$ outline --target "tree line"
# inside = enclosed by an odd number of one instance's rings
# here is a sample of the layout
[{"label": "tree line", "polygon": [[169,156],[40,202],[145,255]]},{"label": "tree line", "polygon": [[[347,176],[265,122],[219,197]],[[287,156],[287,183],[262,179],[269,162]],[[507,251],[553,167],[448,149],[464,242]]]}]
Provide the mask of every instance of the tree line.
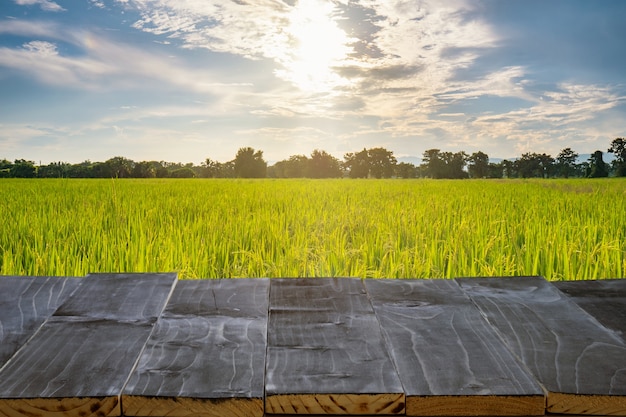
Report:
[{"label": "tree line", "polygon": [[220,162],[208,158],[200,165],[175,163],[162,161],[144,161],[138,162],[119,156],[103,162],[86,161],[76,164],[54,162],[48,165],[36,165],[34,161],[19,159],[14,161],[0,160],[0,177],[33,178],[190,178],[198,177],[209,178],[431,178],[439,179],[486,178],[567,178],[571,177],[592,178],[615,176],[626,177],[626,138],[615,138],[606,152],[614,154],[614,159],[610,164],[604,161],[604,152],[597,150],[586,161],[578,162],[580,155],[570,148],[565,148],[555,158],[547,154],[525,153],[516,159],[491,163],[488,155],[481,151],[469,154],[463,151],[453,153],[434,148],[424,151],[420,165],[397,161],[392,151],[379,147],[345,154],[342,161],[322,150],[314,150],[310,156],[295,155],[269,166],[263,157],[263,152],[250,147],[240,148],[232,161]]}]

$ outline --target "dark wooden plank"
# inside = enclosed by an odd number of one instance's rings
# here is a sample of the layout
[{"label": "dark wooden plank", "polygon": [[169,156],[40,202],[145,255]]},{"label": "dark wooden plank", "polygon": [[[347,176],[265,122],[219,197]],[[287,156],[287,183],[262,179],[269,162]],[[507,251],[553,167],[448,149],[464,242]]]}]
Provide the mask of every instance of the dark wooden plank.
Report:
[{"label": "dark wooden plank", "polygon": [[610,332],[555,287],[540,277],[517,277],[513,278],[466,278],[457,280],[493,326],[497,328],[507,344],[547,390],[547,411],[553,413],[609,415],[626,415],[626,345],[614,332]]},{"label": "dark wooden plank", "polygon": [[543,415],[545,411],[545,400],[543,390],[533,377],[520,364],[455,281],[448,280],[366,280],[365,285],[379,320],[406,394],[406,414],[413,416],[520,416]]},{"label": "dark wooden plank", "polygon": [[130,416],[206,416],[226,417],[263,416],[264,379],[269,287],[269,279],[232,279],[222,280],[180,281],[159,320],[135,371],[124,391],[123,400],[124,414]]},{"label": "dark wooden plank", "polygon": [[[176,274],[113,275],[91,275],[84,278],[75,293],[56,312],[0,371],[0,415],[13,416],[47,415],[53,413],[64,416],[121,415],[120,397],[125,383],[128,379],[151,332],[154,321],[164,306],[176,282]],[[142,297],[135,281],[141,282],[144,293]],[[77,305],[77,299],[86,300],[84,306]],[[111,307],[107,313],[107,298]],[[123,311],[129,312],[128,318],[124,316]],[[123,298],[124,302],[119,302],[119,297]]]},{"label": "dark wooden plank", "polygon": [[72,296],[68,301],[61,305],[54,315],[99,318],[113,320],[154,323],[161,313],[164,301],[167,300],[174,287],[176,280],[176,274],[154,274],[132,273],[130,274],[89,274],[84,280],[89,285],[82,285]]},{"label": "dark wooden plank", "polygon": [[49,277],[30,277],[4,276],[0,279],[0,369],[53,313],[77,288],[82,280],[75,278]]},{"label": "dark wooden plank", "polygon": [[616,332],[626,341],[626,279],[608,279],[606,280],[580,281],[562,281],[553,283],[558,289],[567,295],[582,308],[597,319],[604,326]]},{"label": "dark wooden plank", "polygon": [[361,280],[345,278],[327,278],[305,279],[271,279],[270,290],[270,313],[268,327],[268,347],[266,371],[266,412],[278,414],[403,414],[405,407],[404,393],[396,371],[385,347],[381,330]]}]

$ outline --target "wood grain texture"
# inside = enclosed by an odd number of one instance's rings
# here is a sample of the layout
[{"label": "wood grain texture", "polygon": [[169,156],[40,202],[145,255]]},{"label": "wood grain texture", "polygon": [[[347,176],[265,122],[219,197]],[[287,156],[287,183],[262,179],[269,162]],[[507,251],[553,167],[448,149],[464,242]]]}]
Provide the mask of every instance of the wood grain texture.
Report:
[{"label": "wood grain texture", "polygon": [[406,396],[407,415],[418,416],[466,416],[543,415],[545,411],[545,400],[543,390],[536,381],[520,364],[455,281],[447,280],[365,280],[365,285],[386,338],[388,348],[394,361],[404,387]]},{"label": "wood grain texture", "polygon": [[0,410],[0,416],[13,417],[20,417],[24,416],[35,417],[54,417],[77,416],[120,416],[120,407],[118,397],[106,397],[101,399],[91,397],[87,398],[52,398],[40,399],[36,398],[20,399],[4,399],[2,408]]},{"label": "wood grain texture", "polygon": [[610,415],[626,415],[624,400],[626,393],[626,345],[614,332],[610,332],[555,287],[540,277],[517,277],[513,278],[470,278],[457,280],[478,306],[489,321],[500,333],[509,347],[523,362],[547,390],[547,411],[553,413]]},{"label": "wood grain texture", "polygon": [[136,369],[124,391],[123,402],[125,415],[134,416],[263,416],[264,376],[269,288],[269,279],[235,279],[223,280],[183,281],[179,282],[162,316],[159,320]]},{"label": "wood grain texture", "polygon": [[280,414],[300,413],[315,414],[404,414],[404,394],[400,381],[385,347],[379,324],[360,279],[338,278],[294,279],[272,279],[270,286],[270,308],[266,373],[266,412]]},{"label": "wood grain texture", "polygon": [[387,415],[404,414],[405,404],[404,394],[396,393],[392,394],[285,394],[266,396],[266,412],[271,414],[304,415]]},{"label": "wood grain texture", "polygon": [[0,279],[0,369],[54,312],[77,288],[82,280],[75,278],[47,277],[28,277],[4,276]]},{"label": "wood grain texture", "polygon": [[[77,290],[0,371],[0,415],[10,416],[23,415],[48,415],[56,409],[62,416],[121,415],[120,397],[123,388],[152,330],[153,322],[162,310],[176,282],[176,274],[104,276],[108,284],[103,286],[99,276],[85,277]],[[138,280],[150,298],[142,297],[133,280]],[[119,287],[130,289],[127,293],[120,292]],[[77,299],[84,300],[85,305],[78,305]],[[158,291],[153,290],[153,286],[159,287]],[[107,298],[110,308],[107,312]],[[170,286],[162,285],[168,281]],[[118,301],[120,296],[125,302]]]},{"label": "wood grain texture", "polygon": [[586,311],[593,316],[604,326],[616,332],[626,341],[626,279],[610,279],[608,280],[578,281],[565,281],[553,283],[558,289],[567,295],[577,304]]}]

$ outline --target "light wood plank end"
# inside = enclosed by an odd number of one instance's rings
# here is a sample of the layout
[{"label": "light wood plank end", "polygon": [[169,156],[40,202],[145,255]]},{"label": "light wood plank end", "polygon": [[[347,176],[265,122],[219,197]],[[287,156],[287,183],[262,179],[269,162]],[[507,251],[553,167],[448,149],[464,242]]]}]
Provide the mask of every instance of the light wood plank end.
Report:
[{"label": "light wood plank end", "polygon": [[297,414],[318,415],[333,414],[344,415],[348,414],[365,415],[401,415],[405,413],[405,395],[400,393],[386,394],[296,394],[270,395],[266,396],[265,411],[269,414]]},{"label": "light wood plank end", "polygon": [[493,396],[461,395],[457,396],[406,396],[406,416],[497,416],[501,417],[508,416],[540,416],[545,414],[545,397],[541,395],[517,396]]},{"label": "light wood plank end", "polygon": [[262,417],[264,414],[264,406],[262,398],[230,398],[208,399],[181,397],[159,397],[131,396],[123,395],[122,400],[123,410],[125,416],[145,417],[157,416],[180,417]]},{"label": "light wood plank end", "polygon": [[119,397],[113,396],[114,397],[95,398],[91,397],[81,398],[35,398],[13,399],[0,399],[0,417],[87,417],[91,416],[104,417],[114,417],[121,416],[122,412]]},{"label": "light wood plank end", "polygon": [[555,393],[549,392],[547,399],[547,411],[550,413],[588,415],[617,416],[626,416],[626,395],[586,395],[559,393]]}]

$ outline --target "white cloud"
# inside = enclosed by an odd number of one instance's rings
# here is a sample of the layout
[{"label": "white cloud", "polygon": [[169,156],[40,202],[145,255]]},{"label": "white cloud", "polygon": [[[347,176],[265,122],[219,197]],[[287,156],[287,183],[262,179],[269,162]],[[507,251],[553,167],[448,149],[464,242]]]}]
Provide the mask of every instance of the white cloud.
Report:
[{"label": "white cloud", "polygon": [[106,7],[104,3],[102,1],[96,0],[89,0],[92,5],[101,9],[104,9]]},{"label": "white cloud", "polygon": [[28,5],[26,6],[35,5],[39,5],[41,9],[45,11],[56,12],[64,11],[66,10],[56,3],[52,1],[48,0],[14,0],[16,4],[21,5]]},{"label": "white cloud", "polygon": [[14,18],[8,21],[3,21],[0,27],[0,34],[4,33],[12,35],[28,37],[43,37],[55,39],[60,39],[58,26],[52,23],[43,21],[31,21],[19,20]]},{"label": "white cloud", "polygon": [[184,46],[190,48],[205,48],[213,51],[232,53],[255,59],[262,57],[274,57],[280,53],[288,39],[283,29],[289,22],[287,18],[289,7],[280,0],[258,0],[250,4],[243,2],[208,2],[200,0],[131,0],[126,3],[138,8],[142,16],[133,26],[137,28],[158,35],[166,34],[170,37],[180,39],[184,42]]},{"label": "white cloud", "polygon": [[[18,21],[10,21],[0,32],[19,35],[55,39],[57,43],[40,40],[34,40],[24,44],[21,48],[0,47],[0,67],[12,68],[22,74],[28,74],[40,82],[50,85],[59,85],[74,89],[100,90],[105,89],[137,89],[146,88],[152,82],[158,82],[160,87],[170,86],[198,93],[231,94],[233,90],[250,88],[251,83],[224,83],[209,70],[189,67],[185,62],[127,44],[119,43],[97,33],[61,27],[49,24],[40,25]],[[59,52],[58,43],[68,43],[79,49],[81,54],[64,55]]]},{"label": "white cloud", "polygon": [[58,55],[57,47],[55,44],[45,41],[32,41],[23,45],[23,49],[31,53],[37,54],[41,56],[46,57]]},{"label": "white cloud", "polygon": [[28,74],[41,82],[51,85],[62,85],[79,87],[85,84],[85,79],[106,72],[103,64],[92,59],[84,59],[68,58],[59,56],[53,43],[41,41],[33,41],[18,49],[0,48],[0,66],[16,69],[23,74]]}]

